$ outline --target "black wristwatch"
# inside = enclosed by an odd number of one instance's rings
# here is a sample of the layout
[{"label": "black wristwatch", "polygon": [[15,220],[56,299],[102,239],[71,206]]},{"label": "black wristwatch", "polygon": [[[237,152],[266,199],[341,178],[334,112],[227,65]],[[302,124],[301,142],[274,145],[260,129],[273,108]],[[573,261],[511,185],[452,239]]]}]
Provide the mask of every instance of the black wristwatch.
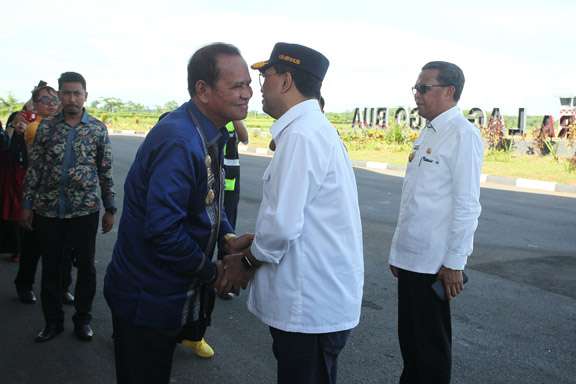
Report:
[{"label": "black wristwatch", "polygon": [[117,208],[115,207],[108,207],[110,208],[106,208],[105,211],[107,213],[114,214],[112,215],[116,214],[117,210]]},{"label": "black wristwatch", "polygon": [[242,255],[241,261],[244,266],[247,270],[252,270],[254,267],[254,265],[252,261],[245,255],[243,257]]}]

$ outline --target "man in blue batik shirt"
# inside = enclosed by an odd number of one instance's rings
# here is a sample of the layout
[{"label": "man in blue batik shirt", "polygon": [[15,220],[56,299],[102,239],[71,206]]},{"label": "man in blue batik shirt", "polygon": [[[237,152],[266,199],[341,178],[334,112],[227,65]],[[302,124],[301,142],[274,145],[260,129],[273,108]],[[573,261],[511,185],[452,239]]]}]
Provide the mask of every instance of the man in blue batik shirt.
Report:
[{"label": "man in blue batik shirt", "polygon": [[207,287],[223,275],[221,265],[212,261],[215,245],[232,236],[233,231],[222,208],[224,175],[222,171],[223,155],[222,149],[227,139],[225,124],[230,121],[245,119],[252,92],[248,68],[236,47],[221,42],[201,48],[193,55],[188,64],[188,87],[191,99],[157,123],[147,136],[138,151],[125,183],[125,195],[117,242],[105,277],[104,293],[113,317],[117,383],[169,383],[173,353],[183,328],[209,316],[200,298]]}]

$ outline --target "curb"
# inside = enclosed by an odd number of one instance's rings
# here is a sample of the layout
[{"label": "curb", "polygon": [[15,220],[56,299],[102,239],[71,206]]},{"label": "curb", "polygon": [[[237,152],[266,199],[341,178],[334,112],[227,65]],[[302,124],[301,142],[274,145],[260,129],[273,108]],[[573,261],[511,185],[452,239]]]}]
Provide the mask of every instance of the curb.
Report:
[{"label": "curb", "polygon": [[108,133],[111,136],[128,136],[145,137],[147,133],[140,133],[133,130],[109,130]]},{"label": "curb", "polygon": [[[481,177],[481,184],[497,184],[505,186],[547,192],[554,192],[576,194],[576,185],[570,185],[553,182],[520,178],[515,178],[482,174]],[[351,164],[355,167],[378,171],[389,171],[404,172],[406,168],[402,165],[378,162],[370,161],[363,161],[353,160]],[[240,144],[237,150],[242,153],[271,157],[275,153],[267,148],[258,148],[250,147]],[[145,137],[146,133],[137,133],[134,131],[111,130],[108,135],[115,135],[130,136]]]},{"label": "curb", "polygon": [[[482,174],[481,177],[481,184],[496,184],[511,187],[547,192],[554,192],[576,194],[576,185],[570,185],[544,181],[520,178],[515,178]],[[401,165],[381,162],[367,161],[352,160],[353,167],[379,171],[386,171],[405,172],[405,167]],[[274,152],[264,148],[252,148],[239,145],[239,152],[264,156],[272,156]]]},{"label": "curb", "polygon": [[[489,183],[492,184],[498,184],[513,187],[548,192],[555,192],[576,194],[576,185],[570,185],[553,182],[520,178],[515,178],[482,174],[481,177],[481,184]],[[356,167],[379,170],[386,170],[405,171],[405,167],[394,164],[365,161],[353,161],[353,165]]]},{"label": "curb", "polygon": [[274,153],[274,152],[266,148],[258,148],[250,147],[240,144],[238,146],[238,151],[242,153],[253,154],[260,156],[262,156],[271,157]]}]

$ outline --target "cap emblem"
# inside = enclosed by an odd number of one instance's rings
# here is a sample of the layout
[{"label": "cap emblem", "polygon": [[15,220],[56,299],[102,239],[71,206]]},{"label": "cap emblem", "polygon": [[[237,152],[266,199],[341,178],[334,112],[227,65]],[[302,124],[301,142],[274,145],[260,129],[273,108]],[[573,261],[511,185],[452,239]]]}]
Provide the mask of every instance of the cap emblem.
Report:
[{"label": "cap emblem", "polygon": [[301,63],[300,59],[297,59],[287,55],[281,54],[278,56],[279,60],[291,62],[292,63],[298,65]]}]

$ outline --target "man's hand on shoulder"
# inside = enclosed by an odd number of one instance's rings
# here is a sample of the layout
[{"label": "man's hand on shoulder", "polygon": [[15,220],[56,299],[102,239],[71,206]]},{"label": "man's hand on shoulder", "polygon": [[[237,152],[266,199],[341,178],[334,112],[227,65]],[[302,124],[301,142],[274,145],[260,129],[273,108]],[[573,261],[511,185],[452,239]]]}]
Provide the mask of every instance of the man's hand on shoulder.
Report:
[{"label": "man's hand on shoulder", "polygon": [[438,280],[441,280],[443,282],[446,293],[446,297],[450,300],[454,298],[463,291],[463,276],[461,270],[455,270],[442,266],[438,274]]}]

